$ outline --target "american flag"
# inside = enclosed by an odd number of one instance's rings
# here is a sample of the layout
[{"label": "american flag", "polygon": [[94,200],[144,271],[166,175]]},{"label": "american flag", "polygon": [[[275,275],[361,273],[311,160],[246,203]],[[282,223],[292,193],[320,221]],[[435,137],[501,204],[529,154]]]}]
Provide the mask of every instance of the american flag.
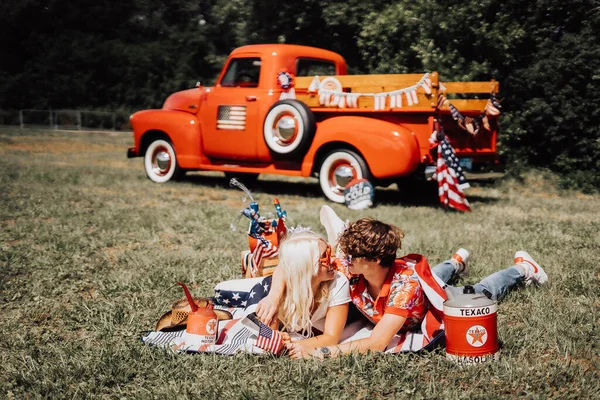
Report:
[{"label": "american flag", "polygon": [[255,268],[257,271],[263,259],[264,258],[268,258],[273,257],[278,255],[278,250],[277,246],[274,246],[270,241],[266,240],[258,240],[257,245],[253,253],[252,258],[254,264],[253,273]]},{"label": "american flag", "polygon": [[247,317],[259,326],[259,334],[255,345],[260,348],[268,352],[271,352],[275,354],[279,354],[283,349],[284,344],[282,336],[280,332],[272,329],[263,323],[255,317],[256,316],[252,314]]},{"label": "american flag", "polygon": [[436,172],[440,202],[444,205],[462,211],[471,211],[470,206],[462,190],[470,187],[464,175],[462,168],[454,151],[445,134],[443,138],[438,143],[438,157],[437,161]]},{"label": "american flag", "polygon": [[246,106],[218,106],[217,125],[217,129],[228,130],[245,130],[246,120]]},{"label": "american flag", "polygon": [[247,268],[249,268],[251,272],[250,277],[256,277],[261,263],[264,258],[269,258],[274,257],[278,255],[278,247],[273,245],[271,242],[263,238],[259,238],[257,241],[257,245],[254,252],[245,254],[242,260],[242,272],[245,276]]},{"label": "american flag", "polygon": [[248,309],[249,307],[254,306],[269,293],[272,280],[272,276],[267,276],[261,279],[259,278],[244,279],[224,282],[224,285],[217,285],[213,299],[213,303],[218,306],[242,308]]}]

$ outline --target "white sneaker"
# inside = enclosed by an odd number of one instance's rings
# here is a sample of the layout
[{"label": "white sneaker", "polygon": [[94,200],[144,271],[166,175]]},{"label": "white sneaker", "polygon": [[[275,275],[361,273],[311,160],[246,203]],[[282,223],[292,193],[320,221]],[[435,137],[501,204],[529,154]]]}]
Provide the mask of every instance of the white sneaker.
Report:
[{"label": "white sneaker", "polygon": [[524,268],[525,274],[525,281],[528,286],[532,282],[539,284],[542,284],[548,281],[548,276],[539,264],[536,263],[533,259],[527,252],[523,251],[517,251],[515,254],[514,261],[515,265],[518,265]]},{"label": "white sneaker", "polygon": [[338,239],[340,234],[346,229],[346,225],[330,206],[326,205],[323,205],[320,210],[320,221],[322,225],[325,229],[327,233],[327,242],[335,249],[337,249]]},{"label": "white sneaker", "polygon": [[455,267],[457,274],[462,277],[468,276],[469,272],[468,261],[470,255],[468,251],[463,248],[459,248],[450,260]]}]

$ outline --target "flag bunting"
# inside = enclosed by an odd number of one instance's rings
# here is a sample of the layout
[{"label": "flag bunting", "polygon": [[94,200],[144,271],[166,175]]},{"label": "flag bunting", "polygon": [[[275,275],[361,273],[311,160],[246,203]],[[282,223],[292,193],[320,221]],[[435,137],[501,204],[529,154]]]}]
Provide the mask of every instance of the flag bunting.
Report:
[{"label": "flag bunting", "polygon": [[451,113],[452,117],[458,124],[460,128],[467,131],[472,135],[477,135],[480,131],[482,127],[488,131],[492,130],[489,124],[489,117],[494,117],[499,115],[501,106],[495,96],[493,91],[492,91],[484,109],[480,115],[473,117],[464,116],[443,94],[438,94],[438,108],[442,108],[443,106],[447,106]]}]

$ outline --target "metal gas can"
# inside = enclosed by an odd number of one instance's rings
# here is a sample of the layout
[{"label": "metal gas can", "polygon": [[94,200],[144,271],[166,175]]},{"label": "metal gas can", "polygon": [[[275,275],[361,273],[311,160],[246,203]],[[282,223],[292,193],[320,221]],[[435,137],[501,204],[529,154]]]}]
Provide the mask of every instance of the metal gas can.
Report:
[{"label": "metal gas can", "polygon": [[209,303],[206,307],[198,307],[197,310],[188,314],[186,330],[186,344],[191,345],[208,345],[215,344],[217,339],[218,321],[217,315],[213,309],[213,305]]},{"label": "metal gas can", "polygon": [[444,302],[444,320],[446,340],[446,357],[459,363],[470,364],[483,363],[497,360],[499,356],[499,350],[497,330],[497,303],[482,294],[475,294],[472,287],[466,286],[463,294],[458,295]]},{"label": "metal gas can", "polygon": [[198,307],[193,298],[186,285],[180,282],[177,282],[183,289],[191,309],[187,317],[187,324],[184,338],[186,346],[193,346],[210,345],[215,344],[217,339],[218,321],[217,315],[214,311],[212,303],[209,302],[205,307]]}]

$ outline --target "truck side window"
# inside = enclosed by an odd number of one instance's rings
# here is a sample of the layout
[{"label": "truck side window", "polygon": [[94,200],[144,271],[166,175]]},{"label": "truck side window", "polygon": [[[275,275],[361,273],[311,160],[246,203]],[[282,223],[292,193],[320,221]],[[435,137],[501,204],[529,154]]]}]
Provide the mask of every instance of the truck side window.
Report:
[{"label": "truck side window", "polygon": [[336,75],[336,66],[334,62],[325,60],[306,58],[298,58],[296,64],[297,76],[329,76]]},{"label": "truck side window", "polygon": [[260,58],[237,58],[230,61],[225,74],[220,83],[221,87],[258,87],[259,82],[261,62]]}]

